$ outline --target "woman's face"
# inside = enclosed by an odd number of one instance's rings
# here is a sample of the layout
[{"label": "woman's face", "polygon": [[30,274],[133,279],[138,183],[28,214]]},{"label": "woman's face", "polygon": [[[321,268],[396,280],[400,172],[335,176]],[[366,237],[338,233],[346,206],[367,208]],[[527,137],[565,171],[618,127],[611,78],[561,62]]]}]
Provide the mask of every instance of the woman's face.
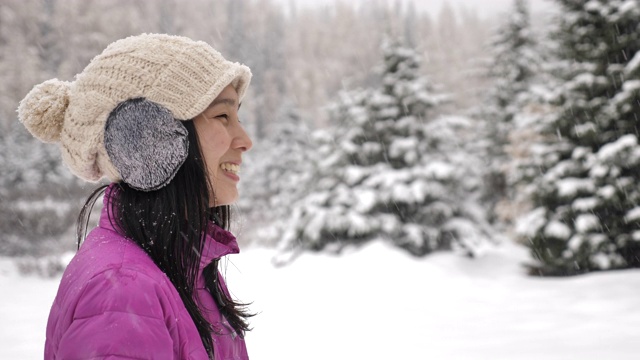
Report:
[{"label": "woman's face", "polygon": [[233,86],[229,84],[209,106],[206,110],[194,119],[194,123],[207,169],[209,179],[213,187],[214,193],[209,202],[210,206],[228,205],[234,202],[238,196],[237,185],[240,179],[239,175],[242,153],[252,148],[252,142],[240,123],[238,115],[239,106],[237,92]]}]

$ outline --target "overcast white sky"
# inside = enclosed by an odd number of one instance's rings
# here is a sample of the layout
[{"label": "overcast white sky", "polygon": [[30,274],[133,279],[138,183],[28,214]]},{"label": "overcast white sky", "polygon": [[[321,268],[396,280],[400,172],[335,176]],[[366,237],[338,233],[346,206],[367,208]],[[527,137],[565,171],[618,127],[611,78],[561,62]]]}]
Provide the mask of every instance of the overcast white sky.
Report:
[{"label": "overcast white sky", "polygon": [[[485,15],[501,13],[510,9],[513,7],[513,0],[413,0],[417,8],[425,9],[431,13],[437,13],[445,2],[449,3],[454,9],[463,6],[469,8],[475,8],[480,14]],[[529,0],[529,5],[533,13],[543,12],[555,6],[550,0]]]},{"label": "overcast white sky", "polygon": [[[405,2],[413,1],[416,6],[416,8],[427,11],[432,14],[437,14],[445,2],[449,4],[454,10],[462,6],[469,8],[475,8],[481,16],[495,15],[508,10],[513,7],[513,0],[399,0]],[[556,7],[551,0],[528,0],[533,14],[546,13]],[[293,2],[301,6],[307,5],[312,6],[331,4],[337,0],[279,0],[285,3]],[[369,0],[350,0],[348,1],[362,5],[366,4]],[[387,0],[391,2],[396,0]]]}]

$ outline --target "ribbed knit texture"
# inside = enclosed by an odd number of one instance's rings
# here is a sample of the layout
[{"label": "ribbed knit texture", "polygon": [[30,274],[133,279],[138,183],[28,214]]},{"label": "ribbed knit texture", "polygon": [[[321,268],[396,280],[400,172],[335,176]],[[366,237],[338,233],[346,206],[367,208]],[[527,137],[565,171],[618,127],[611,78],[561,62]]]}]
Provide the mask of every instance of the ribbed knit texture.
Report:
[{"label": "ribbed knit texture", "polygon": [[63,161],[76,176],[89,181],[97,181],[106,176],[111,181],[121,181],[121,175],[109,158],[104,145],[104,129],[107,118],[112,110],[122,101],[142,97],[166,107],[177,120],[189,120],[202,113],[227,85],[232,84],[236,89],[241,102],[251,79],[250,69],[244,65],[225,60],[222,55],[207,44],[184,37],[156,34],[143,34],[126,38],[112,43],[99,55],[70,83],[53,79],[34,87],[22,101],[18,109],[19,119],[32,134],[43,141],[60,143]]}]

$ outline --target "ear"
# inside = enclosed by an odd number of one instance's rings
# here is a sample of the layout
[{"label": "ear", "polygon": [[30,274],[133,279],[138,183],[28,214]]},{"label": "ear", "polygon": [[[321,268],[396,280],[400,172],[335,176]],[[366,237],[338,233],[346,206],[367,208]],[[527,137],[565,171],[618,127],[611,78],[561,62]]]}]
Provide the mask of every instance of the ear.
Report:
[{"label": "ear", "polygon": [[110,160],[119,173],[123,181],[134,189],[145,191],[150,191],[160,189],[171,181],[185,160],[188,154],[188,133],[181,121],[175,119],[169,110],[158,104],[143,98],[135,98],[120,103],[110,114],[106,122],[104,136],[104,145]]}]

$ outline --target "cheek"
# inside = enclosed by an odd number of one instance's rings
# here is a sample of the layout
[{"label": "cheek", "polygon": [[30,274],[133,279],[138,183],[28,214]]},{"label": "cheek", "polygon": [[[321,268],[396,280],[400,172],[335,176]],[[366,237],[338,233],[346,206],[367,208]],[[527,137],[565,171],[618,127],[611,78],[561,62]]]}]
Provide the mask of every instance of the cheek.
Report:
[{"label": "cheek", "polygon": [[201,141],[201,146],[206,164],[212,174],[216,174],[221,158],[226,152],[229,148],[230,144],[225,138],[221,136],[217,136],[213,135],[213,136],[204,137],[204,139],[200,139]]}]

